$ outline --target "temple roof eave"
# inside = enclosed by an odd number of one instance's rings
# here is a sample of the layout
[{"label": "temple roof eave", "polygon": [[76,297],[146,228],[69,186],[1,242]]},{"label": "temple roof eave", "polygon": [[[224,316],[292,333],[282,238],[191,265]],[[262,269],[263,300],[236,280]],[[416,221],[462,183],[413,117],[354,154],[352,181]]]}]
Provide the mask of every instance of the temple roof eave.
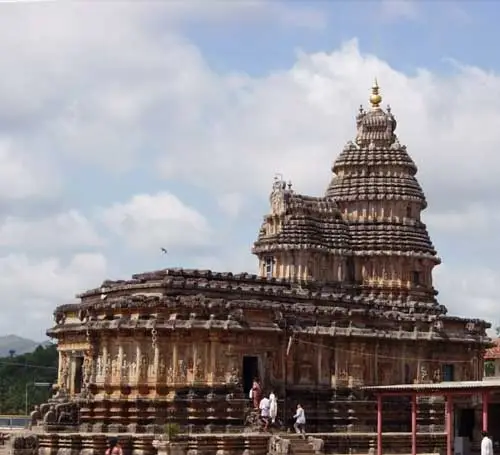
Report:
[{"label": "temple roof eave", "polygon": [[[330,337],[335,338],[361,338],[402,340],[418,342],[436,342],[440,341],[482,345],[486,347],[491,345],[491,341],[488,336],[472,334],[449,335],[439,331],[410,331],[353,327],[319,326],[302,327],[289,325],[287,329],[281,327],[277,324],[245,326],[234,322],[231,326],[224,325],[225,321],[219,321],[210,325],[203,321],[174,321],[169,321],[164,323],[156,323],[153,328],[159,332],[194,331],[204,331],[208,333],[219,332],[223,334],[231,333],[244,333],[244,332],[269,334],[293,333],[297,335]],[[104,335],[110,332],[115,333],[119,331],[133,331],[142,330],[146,332],[151,331],[152,327],[144,325],[121,323],[117,325],[115,321],[103,321],[107,326],[98,327],[87,324],[74,324],[64,327],[56,326],[46,332],[49,337],[62,339],[69,334],[77,334],[86,335],[96,333]]]}]

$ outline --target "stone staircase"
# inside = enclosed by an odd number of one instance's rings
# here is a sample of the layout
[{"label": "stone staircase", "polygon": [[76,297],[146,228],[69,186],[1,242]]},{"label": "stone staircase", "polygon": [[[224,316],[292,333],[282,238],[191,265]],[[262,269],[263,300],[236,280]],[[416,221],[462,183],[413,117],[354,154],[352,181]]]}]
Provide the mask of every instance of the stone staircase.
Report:
[{"label": "stone staircase", "polygon": [[300,437],[290,438],[290,455],[314,455],[314,451],[311,445],[307,439],[303,439]]}]

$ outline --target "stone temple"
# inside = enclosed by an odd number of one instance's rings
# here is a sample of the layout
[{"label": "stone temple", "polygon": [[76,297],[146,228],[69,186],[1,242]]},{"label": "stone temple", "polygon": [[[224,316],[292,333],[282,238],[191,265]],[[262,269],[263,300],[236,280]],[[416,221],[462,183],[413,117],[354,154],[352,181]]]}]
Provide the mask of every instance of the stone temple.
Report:
[{"label": "stone temple", "polygon": [[[332,166],[333,176],[322,197],[299,195],[290,185],[278,178],[271,189],[269,213],[265,217],[252,250],[259,260],[259,275],[223,273],[206,270],[167,269],[133,275],[130,280],[108,281],[79,295],[80,303],[63,305],[54,310],[55,324],[47,334],[57,340],[60,357],[58,383],[59,408],[49,417],[56,422],[72,416],[82,432],[147,432],[166,421],[179,423],[185,431],[207,433],[236,431],[244,426],[250,405],[248,394],[253,378],[259,377],[264,393],[273,389],[280,399],[280,418],[288,423],[298,402],[307,410],[309,431],[340,432],[374,431],[376,422],[374,399],[359,389],[364,385],[375,385],[481,379],[489,324],[480,320],[450,316],[437,299],[431,272],[440,262],[420,214],[428,204],[416,177],[417,167],[395,134],[397,122],[390,108],[382,110],[378,84],[373,85],[369,108],[356,114],[355,140],[348,142]],[[419,406],[419,425],[432,429],[435,424],[442,424],[443,404],[437,398]],[[394,402],[385,412],[387,431],[404,431],[411,423],[402,402]]]}]

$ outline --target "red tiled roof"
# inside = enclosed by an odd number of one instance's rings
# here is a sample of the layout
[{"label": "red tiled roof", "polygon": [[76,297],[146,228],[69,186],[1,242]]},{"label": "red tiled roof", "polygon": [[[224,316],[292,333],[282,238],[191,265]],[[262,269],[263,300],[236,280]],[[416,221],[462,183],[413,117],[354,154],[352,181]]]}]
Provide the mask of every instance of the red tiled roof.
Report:
[{"label": "red tiled roof", "polygon": [[494,346],[486,350],[484,357],[484,359],[489,360],[496,359],[500,359],[500,338],[496,338],[498,339],[491,340],[494,345]]}]

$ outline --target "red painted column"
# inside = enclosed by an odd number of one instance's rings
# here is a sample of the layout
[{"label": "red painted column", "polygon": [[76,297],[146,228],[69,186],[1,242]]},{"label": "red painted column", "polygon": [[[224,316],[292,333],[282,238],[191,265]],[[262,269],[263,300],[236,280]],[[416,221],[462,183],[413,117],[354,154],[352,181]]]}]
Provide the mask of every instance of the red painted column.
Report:
[{"label": "red painted column", "polygon": [[488,431],[488,414],[489,396],[489,392],[487,391],[483,391],[482,396],[482,430],[486,432]]},{"label": "red painted column", "polygon": [[451,393],[445,396],[446,400],[446,423],[447,445],[447,455],[453,455],[453,444],[454,440],[453,427],[453,402]]},{"label": "red painted column", "polygon": [[382,405],[383,407],[382,400],[382,395],[378,394],[380,395],[377,395],[377,455],[382,455]]},{"label": "red painted column", "polygon": [[417,455],[417,398],[416,393],[413,393],[411,397],[411,439],[412,455]]}]

